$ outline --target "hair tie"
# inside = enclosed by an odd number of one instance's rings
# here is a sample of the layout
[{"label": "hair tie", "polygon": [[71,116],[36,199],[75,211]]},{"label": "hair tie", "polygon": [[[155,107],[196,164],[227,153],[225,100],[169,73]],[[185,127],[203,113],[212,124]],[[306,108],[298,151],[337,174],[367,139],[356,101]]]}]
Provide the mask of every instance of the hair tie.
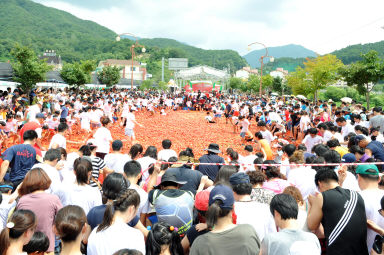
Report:
[{"label": "hair tie", "polygon": [[0,185],[0,188],[8,188],[13,189],[13,187],[9,185]]},{"label": "hair tie", "polygon": [[9,229],[11,229],[16,225],[12,222],[8,222],[6,225],[6,227]]},{"label": "hair tie", "polygon": [[174,231],[176,229],[172,226],[169,227],[170,231]]}]

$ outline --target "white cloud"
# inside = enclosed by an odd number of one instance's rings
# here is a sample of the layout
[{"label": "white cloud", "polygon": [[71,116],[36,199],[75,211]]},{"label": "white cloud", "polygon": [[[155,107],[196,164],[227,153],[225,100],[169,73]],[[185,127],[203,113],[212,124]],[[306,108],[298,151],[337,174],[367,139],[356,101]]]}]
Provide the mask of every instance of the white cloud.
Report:
[{"label": "white cloud", "polygon": [[321,1],[301,0],[276,0],[272,1],[264,0],[197,0],[193,1],[181,0],[91,0],[34,0],[45,5],[67,11],[80,18],[94,21],[118,33],[129,32],[141,37],[149,38],[160,37],[169,38],[207,49],[234,49],[245,55],[247,45],[252,42],[257,41],[264,43],[268,46],[277,46],[293,43],[302,45],[321,54],[325,54],[352,44],[373,42],[384,40],[384,13],[384,1],[380,0],[355,1],[347,0],[325,0]]}]

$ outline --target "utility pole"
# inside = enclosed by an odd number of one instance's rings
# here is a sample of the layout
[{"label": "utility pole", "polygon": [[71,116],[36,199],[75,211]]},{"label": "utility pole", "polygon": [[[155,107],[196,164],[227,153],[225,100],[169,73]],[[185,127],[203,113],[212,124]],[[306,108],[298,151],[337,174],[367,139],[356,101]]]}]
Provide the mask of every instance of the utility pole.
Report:
[{"label": "utility pole", "polygon": [[162,57],[162,80],[164,83],[164,57]]}]

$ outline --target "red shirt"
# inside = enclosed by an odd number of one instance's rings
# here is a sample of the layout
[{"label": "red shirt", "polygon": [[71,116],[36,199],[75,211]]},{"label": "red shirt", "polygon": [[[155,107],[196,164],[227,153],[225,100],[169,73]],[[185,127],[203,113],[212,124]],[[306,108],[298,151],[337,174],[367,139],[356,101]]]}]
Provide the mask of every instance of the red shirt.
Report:
[{"label": "red shirt", "polygon": [[[38,123],[34,121],[29,121],[31,122],[26,123],[20,131],[21,141],[21,143],[24,143],[23,136],[24,132],[28,130],[35,130],[42,127],[41,126],[39,123]],[[36,152],[37,155],[42,156],[41,149],[37,144],[34,144],[33,147],[35,148]]]}]

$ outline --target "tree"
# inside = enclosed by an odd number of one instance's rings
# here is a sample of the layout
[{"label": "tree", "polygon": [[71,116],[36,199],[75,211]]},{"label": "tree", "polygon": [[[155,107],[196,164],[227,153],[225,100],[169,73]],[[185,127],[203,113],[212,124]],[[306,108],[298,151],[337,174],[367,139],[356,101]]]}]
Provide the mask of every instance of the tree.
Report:
[{"label": "tree", "polygon": [[60,74],[63,79],[68,85],[73,86],[77,86],[77,89],[78,88],[83,85],[91,82],[91,71],[95,69],[94,62],[92,61],[84,61],[80,62],[76,62],[72,64],[64,64],[63,68]]},{"label": "tree", "polygon": [[362,55],[362,60],[349,65],[340,69],[339,71],[342,76],[349,86],[355,86],[358,92],[365,95],[367,103],[367,108],[371,107],[370,106],[370,93],[375,85],[379,80],[384,79],[384,61],[379,58],[377,51],[371,51]]},{"label": "tree", "polygon": [[304,63],[305,68],[304,69],[306,73],[307,77],[306,78],[308,82],[307,85],[309,85],[309,91],[313,94],[316,101],[318,96],[317,95],[319,90],[325,88],[329,85],[332,84],[340,78],[338,73],[339,69],[343,66],[343,63],[334,55],[329,54],[324,56],[319,56],[314,59],[307,59],[307,62]]},{"label": "tree", "polygon": [[271,87],[272,89],[273,81],[274,78],[268,74],[269,75],[263,75],[262,78],[262,88],[263,90],[267,90],[268,91]]},{"label": "tree", "polygon": [[324,95],[326,100],[332,99],[332,100],[336,102],[341,100],[340,99],[347,96],[347,92],[345,89],[337,87],[332,86],[328,86],[330,87],[327,87],[325,92]]},{"label": "tree", "polygon": [[260,76],[256,75],[250,75],[247,84],[246,82],[246,86],[243,86],[243,92],[245,92],[256,93],[260,88]]},{"label": "tree", "polygon": [[302,95],[306,96],[310,94],[311,90],[308,84],[308,82],[306,74],[304,69],[300,67],[298,67],[295,72],[291,73],[287,78],[287,84],[292,90],[293,94],[298,95]]},{"label": "tree", "polygon": [[48,71],[52,69],[44,60],[39,60],[33,50],[26,46],[15,45],[17,46],[11,50],[11,55],[14,57],[15,61],[12,65],[14,72],[14,81],[20,83],[19,87],[28,95],[37,82],[41,82],[45,80],[45,76]]},{"label": "tree", "polygon": [[107,85],[105,86],[109,87],[118,83],[119,83],[120,79],[120,70],[118,67],[114,66],[105,66],[107,67],[103,67],[102,71],[98,73],[98,78],[101,83]]},{"label": "tree", "polygon": [[163,81],[160,81],[158,84],[157,90],[158,89],[160,91],[166,91],[168,88],[167,83]]},{"label": "tree", "polygon": [[283,83],[282,79],[278,76],[273,79],[272,88],[272,90],[275,92],[282,93],[283,87]]},{"label": "tree", "polygon": [[229,83],[229,88],[232,89],[240,89],[242,86],[243,82],[241,78],[233,77],[231,77]]},{"label": "tree", "polygon": [[153,82],[152,80],[144,80],[141,84],[139,88],[141,91],[144,91],[148,89],[152,88]]}]

